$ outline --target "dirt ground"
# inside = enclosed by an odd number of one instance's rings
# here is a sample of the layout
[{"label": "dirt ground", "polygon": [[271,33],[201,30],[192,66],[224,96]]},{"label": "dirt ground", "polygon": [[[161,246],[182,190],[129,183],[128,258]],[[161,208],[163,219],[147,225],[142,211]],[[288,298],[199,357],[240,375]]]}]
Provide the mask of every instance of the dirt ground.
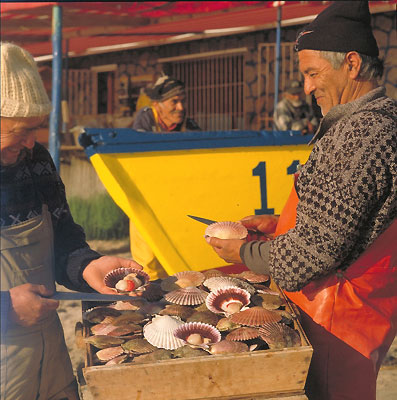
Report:
[{"label": "dirt ground", "polygon": [[[77,347],[75,340],[75,327],[77,322],[81,320],[81,302],[77,301],[63,301],[58,309],[59,315],[63,325],[67,344],[71,357],[75,372],[80,384],[80,393],[82,400],[94,400],[88,388],[85,384],[82,372],[84,365],[85,351]],[[397,399],[397,337],[396,337],[384,361],[379,374],[377,384],[377,400],[393,400]],[[130,258],[129,245],[128,241],[90,241],[91,247],[104,254],[111,254],[120,256]],[[60,286],[59,290],[67,290]]]}]

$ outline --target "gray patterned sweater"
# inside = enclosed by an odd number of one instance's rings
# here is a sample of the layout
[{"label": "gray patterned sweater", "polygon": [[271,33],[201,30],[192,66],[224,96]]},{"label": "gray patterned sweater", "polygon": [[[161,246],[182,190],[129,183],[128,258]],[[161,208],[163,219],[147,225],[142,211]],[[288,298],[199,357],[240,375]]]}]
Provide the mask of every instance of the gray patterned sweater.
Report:
[{"label": "gray patterned sweater", "polygon": [[299,201],[295,228],[269,242],[253,241],[243,245],[240,252],[243,261],[251,270],[269,272],[281,288],[290,291],[298,291],[311,281],[331,273],[338,269],[345,269],[355,261],[367,248],[391,223],[397,216],[397,102],[385,96],[385,88],[379,87],[352,102],[332,108],[323,119],[314,139],[315,144],[308,160],[301,170],[296,186]]}]

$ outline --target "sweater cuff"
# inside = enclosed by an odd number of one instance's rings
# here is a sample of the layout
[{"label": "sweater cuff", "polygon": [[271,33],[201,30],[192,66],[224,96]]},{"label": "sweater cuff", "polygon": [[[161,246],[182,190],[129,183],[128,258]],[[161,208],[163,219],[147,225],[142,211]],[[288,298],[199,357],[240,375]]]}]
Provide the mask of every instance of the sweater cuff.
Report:
[{"label": "sweater cuff", "polygon": [[269,261],[270,241],[252,241],[243,244],[240,249],[240,256],[246,266],[251,270],[257,273],[266,274],[270,274]]}]

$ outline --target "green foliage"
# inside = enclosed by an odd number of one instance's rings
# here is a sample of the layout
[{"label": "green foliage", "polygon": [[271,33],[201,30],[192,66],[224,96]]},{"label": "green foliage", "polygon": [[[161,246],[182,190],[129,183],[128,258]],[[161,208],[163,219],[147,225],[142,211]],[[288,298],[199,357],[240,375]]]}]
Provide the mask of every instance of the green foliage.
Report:
[{"label": "green foliage", "polygon": [[75,222],[82,226],[85,231],[87,240],[99,240],[122,239],[128,237],[129,233],[129,222],[128,218],[124,213],[114,202],[107,192],[88,199],[84,199],[77,197],[73,197],[68,200],[69,205]]}]

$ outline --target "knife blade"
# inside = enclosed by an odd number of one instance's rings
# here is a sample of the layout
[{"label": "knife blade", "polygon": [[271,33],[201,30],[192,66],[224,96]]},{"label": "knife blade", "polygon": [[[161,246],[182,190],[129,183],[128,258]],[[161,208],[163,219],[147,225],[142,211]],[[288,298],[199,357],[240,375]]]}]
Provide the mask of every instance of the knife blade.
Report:
[{"label": "knife blade", "polygon": [[[50,298],[51,299],[65,301],[79,300],[84,301],[96,301],[105,302],[126,301],[134,301],[137,297],[125,295],[114,295],[98,293],[71,292],[56,291]],[[139,299],[142,297],[138,297]]]},{"label": "knife blade", "polygon": [[[252,230],[248,229],[248,234],[251,235],[251,240],[261,240],[263,239],[267,240],[271,237],[267,234],[254,230]],[[189,217],[199,222],[209,225],[213,223],[216,223],[217,221],[204,218],[196,216],[190,215],[186,215]]]},{"label": "knife blade", "polygon": [[190,215],[186,215],[189,217],[199,222],[209,225],[218,222],[213,220],[208,219],[195,216]]}]

